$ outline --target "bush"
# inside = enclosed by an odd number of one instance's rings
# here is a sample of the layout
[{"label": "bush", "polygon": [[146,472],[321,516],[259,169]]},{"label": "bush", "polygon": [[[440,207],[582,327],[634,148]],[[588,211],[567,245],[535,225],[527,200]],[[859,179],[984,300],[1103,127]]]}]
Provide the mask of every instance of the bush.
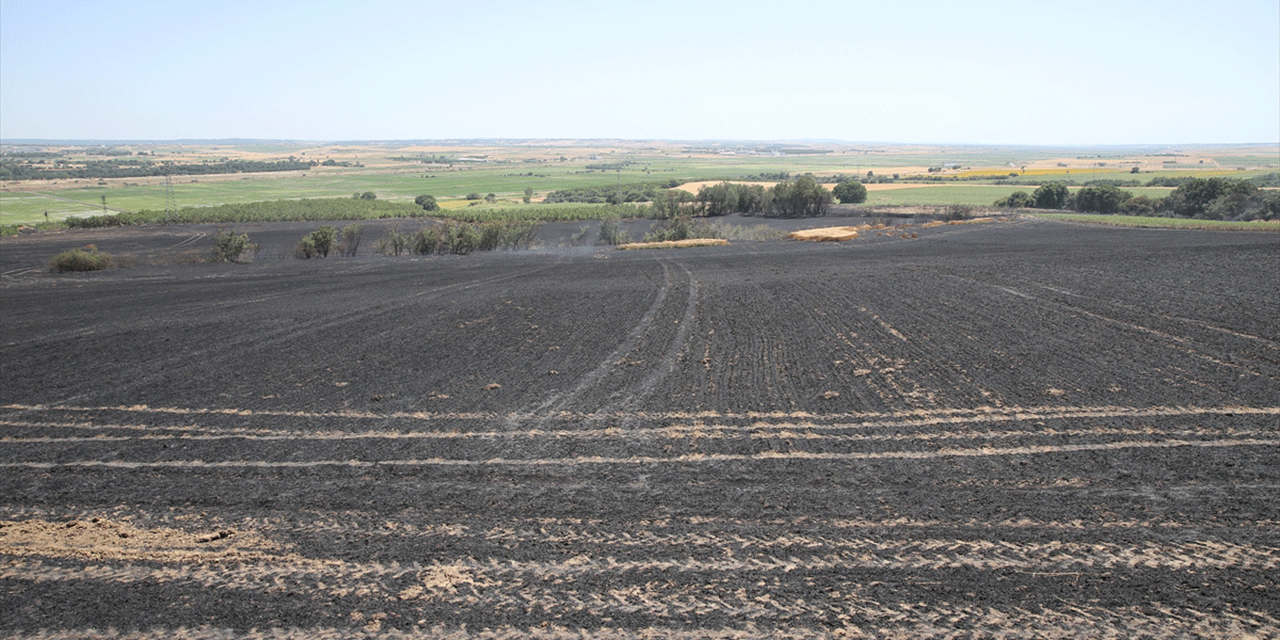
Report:
[{"label": "bush", "polygon": [[1034,207],[1042,209],[1062,209],[1066,207],[1070,194],[1065,184],[1061,182],[1049,182],[1036,189],[1032,196],[1034,200]]},{"label": "bush", "polygon": [[502,225],[502,235],[501,246],[516,249],[528,248],[532,243],[535,237],[539,227],[536,223],[530,222],[515,222]]},{"label": "bush", "polygon": [[481,231],[477,227],[466,224],[462,224],[457,226],[452,235],[452,252],[456,254],[466,255],[480,248],[481,236]]},{"label": "bush", "polygon": [[1036,204],[1035,198],[1030,194],[1024,191],[1017,191],[1004,198],[999,199],[994,202],[993,206],[1005,208],[1033,208]]},{"label": "bush", "polygon": [[837,184],[833,189],[833,195],[843,204],[853,204],[865,202],[867,195],[867,189],[863,184],[855,180],[844,180]]},{"label": "bush", "polygon": [[441,247],[443,243],[442,233],[439,228],[430,227],[420,229],[413,234],[411,243],[413,252],[420,255],[430,255],[436,253]]},{"label": "bush", "polygon": [[65,251],[52,258],[50,265],[51,271],[56,272],[105,270],[111,268],[114,262],[111,255],[99,251],[93,245],[89,245],[84,248]]},{"label": "bush", "polygon": [[644,242],[676,241],[690,239],[721,238],[720,233],[716,228],[701,221],[695,222],[687,215],[680,215],[668,220],[654,224],[644,238]]},{"label": "bush", "polygon": [[340,233],[341,243],[337,246],[341,255],[347,257],[354,257],[362,240],[363,232],[362,226],[356,223],[352,223],[343,228]]},{"label": "bush", "polygon": [[955,220],[966,220],[972,217],[975,207],[967,204],[953,204],[947,206],[944,211],[941,219],[950,221]]},{"label": "bush", "polygon": [[1109,214],[1119,213],[1123,204],[1132,197],[1131,193],[1110,185],[1092,186],[1082,188],[1073,195],[1071,202],[1072,208],[1079,212]]},{"label": "bush", "polygon": [[409,245],[411,239],[409,235],[402,232],[398,229],[392,229],[375,243],[375,251],[382,255],[393,255],[398,256],[405,252]]},{"label": "bush", "polygon": [[337,231],[334,227],[325,225],[301,239],[295,250],[295,257],[301,259],[322,258],[327,256],[333,248],[337,235]]},{"label": "bush", "polygon": [[309,235],[303,237],[295,247],[294,257],[298,259],[309,259],[319,257],[314,239]]},{"label": "bush", "polygon": [[434,196],[430,195],[420,195],[415,198],[415,204],[421,206],[424,211],[435,211],[440,209],[440,208]]},{"label": "bush", "polygon": [[233,230],[232,231],[218,232],[215,238],[215,244],[212,250],[211,260],[215,262],[221,262],[225,261],[236,262],[245,251],[256,253],[258,246],[249,243],[249,237],[247,233],[236,234]]},{"label": "bush", "polygon": [[469,192],[465,197],[466,200],[473,201],[477,201],[481,199],[481,195],[477,192]]},{"label": "bush", "polygon": [[627,243],[631,241],[630,234],[625,230],[621,228],[619,216],[614,215],[610,215],[601,220],[600,231],[600,243],[607,245],[617,245]]}]

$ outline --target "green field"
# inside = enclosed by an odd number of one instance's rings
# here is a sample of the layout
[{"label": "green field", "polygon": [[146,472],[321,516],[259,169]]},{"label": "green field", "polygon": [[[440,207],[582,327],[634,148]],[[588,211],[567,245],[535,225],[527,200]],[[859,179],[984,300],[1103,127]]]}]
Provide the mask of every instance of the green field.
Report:
[{"label": "green field", "polygon": [[1034,216],[1065,221],[1128,227],[1151,228],[1199,229],[1212,230],[1257,231],[1280,232],[1280,221],[1260,221],[1240,222],[1175,218],[1069,213],[1038,213]]},{"label": "green field", "polygon": [[[803,144],[591,141],[526,143],[450,143],[335,145],[266,142],[240,145],[159,143],[119,146],[149,162],[195,163],[231,159],[278,161],[290,158],[346,162],[353,166],[316,166],[312,170],[218,176],[172,176],[171,189],[177,208],[200,207],[284,199],[347,197],[372,190],[380,200],[410,201],[419,194],[433,194],[446,209],[468,208],[467,193],[495,194],[501,206],[521,203],[525,188],[533,188],[535,201],[552,190],[625,183],[735,179],[775,173],[855,176],[900,174],[904,180],[939,176],[923,168],[953,166],[940,175],[1006,174],[1031,166],[1018,179],[1032,181],[1109,179],[1145,181],[1157,176],[1227,176],[1244,178],[1280,169],[1280,155],[1272,145],[1245,145],[1187,149],[1170,158],[1141,149],[1126,155],[1113,149],[810,144],[810,153],[771,154],[778,149],[804,149]],[[110,210],[165,210],[167,199],[163,178],[140,178],[5,182],[0,193],[0,225],[34,224],[66,218],[101,213],[103,195]],[[987,205],[1018,190],[1033,191],[1036,185],[1008,185],[992,178],[869,192],[868,205]],[[87,148],[32,148],[1,145],[5,154],[54,151],[64,163],[104,159]],[[1164,196],[1169,189],[1125,187],[1136,195]],[[1128,173],[1132,162],[1153,168],[1138,174]],[[425,164],[422,159],[446,157],[451,164]]]}]

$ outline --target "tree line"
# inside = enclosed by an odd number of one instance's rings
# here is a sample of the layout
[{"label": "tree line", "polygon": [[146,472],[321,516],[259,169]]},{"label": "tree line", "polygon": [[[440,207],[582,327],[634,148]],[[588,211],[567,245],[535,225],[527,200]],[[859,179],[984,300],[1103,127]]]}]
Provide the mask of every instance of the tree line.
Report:
[{"label": "tree line", "polygon": [[0,180],[32,180],[126,178],[174,175],[199,175],[306,170],[316,166],[318,162],[292,159],[274,162],[243,160],[231,160],[219,162],[191,163],[157,163],[130,158],[98,161],[87,161],[80,166],[58,166],[48,167],[18,160],[0,159]]},{"label": "tree line", "polygon": [[1111,184],[1082,187],[1073,193],[1062,182],[1053,182],[1042,185],[1033,192],[1018,191],[994,202],[994,206],[1013,208],[1066,209],[1087,213],[1172,217],[1231,221],[1280,220],[1280,191],[1260,189],[1256,181],[1213,177],[1184,179],[1166,198],[1135,196],[1130,192]]},{"label": "tree line", "polygon": [[858,181],[847,178],[829,190],[810,175],[802,175],[767,188],[762,185],[724,182],[702,186],[696,194],[681,190],[668,190],[656,196],[651,206],[657,218],[672,218],[683,215],[692,216],[721,216],[733,213],[779,217],[809,217],[826,215],[830,205],[837,199],[842,203],[860,203],[866,200],[866,188]]}]

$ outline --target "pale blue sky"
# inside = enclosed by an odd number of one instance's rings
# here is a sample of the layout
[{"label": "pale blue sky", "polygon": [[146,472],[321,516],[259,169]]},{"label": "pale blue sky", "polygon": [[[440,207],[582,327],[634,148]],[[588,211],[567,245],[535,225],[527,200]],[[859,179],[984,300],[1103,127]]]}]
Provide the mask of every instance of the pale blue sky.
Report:
[{"label": "pale blue sky", "polygon": [[0,0],[0,138],[107,139],[249,138],[329,141],[444,138],[825,139],[911,143],[1037,144],[1157,144],[1280,142],[1280,3],[1275,0],[1195,2],[1116,0],[829,2],[731,2],[647,0],[635,2],[457,0],[453,2],[340,1],[136,1]]}]

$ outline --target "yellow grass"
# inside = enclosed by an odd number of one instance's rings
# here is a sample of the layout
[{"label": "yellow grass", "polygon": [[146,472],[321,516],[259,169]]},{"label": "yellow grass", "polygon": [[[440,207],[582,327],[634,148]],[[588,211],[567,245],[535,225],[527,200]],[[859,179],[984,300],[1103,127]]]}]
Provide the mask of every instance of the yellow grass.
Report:
[{"label": "yellow grass", "polygon": [[728,240],[707,238],[705,239],[689,239],[674,241],[648,242],[630,243],[618,245],[618,249],[629,250],[652,249],[683,248],[687,247],[729,245]]},{"label": "yellow grass", "polygon": [[849,226],[838,226],[804,230],[792,232],[788,237],[792,239],[806,241],[841,241],[850,240],[859,237],[859,233],[858,228]]}]

